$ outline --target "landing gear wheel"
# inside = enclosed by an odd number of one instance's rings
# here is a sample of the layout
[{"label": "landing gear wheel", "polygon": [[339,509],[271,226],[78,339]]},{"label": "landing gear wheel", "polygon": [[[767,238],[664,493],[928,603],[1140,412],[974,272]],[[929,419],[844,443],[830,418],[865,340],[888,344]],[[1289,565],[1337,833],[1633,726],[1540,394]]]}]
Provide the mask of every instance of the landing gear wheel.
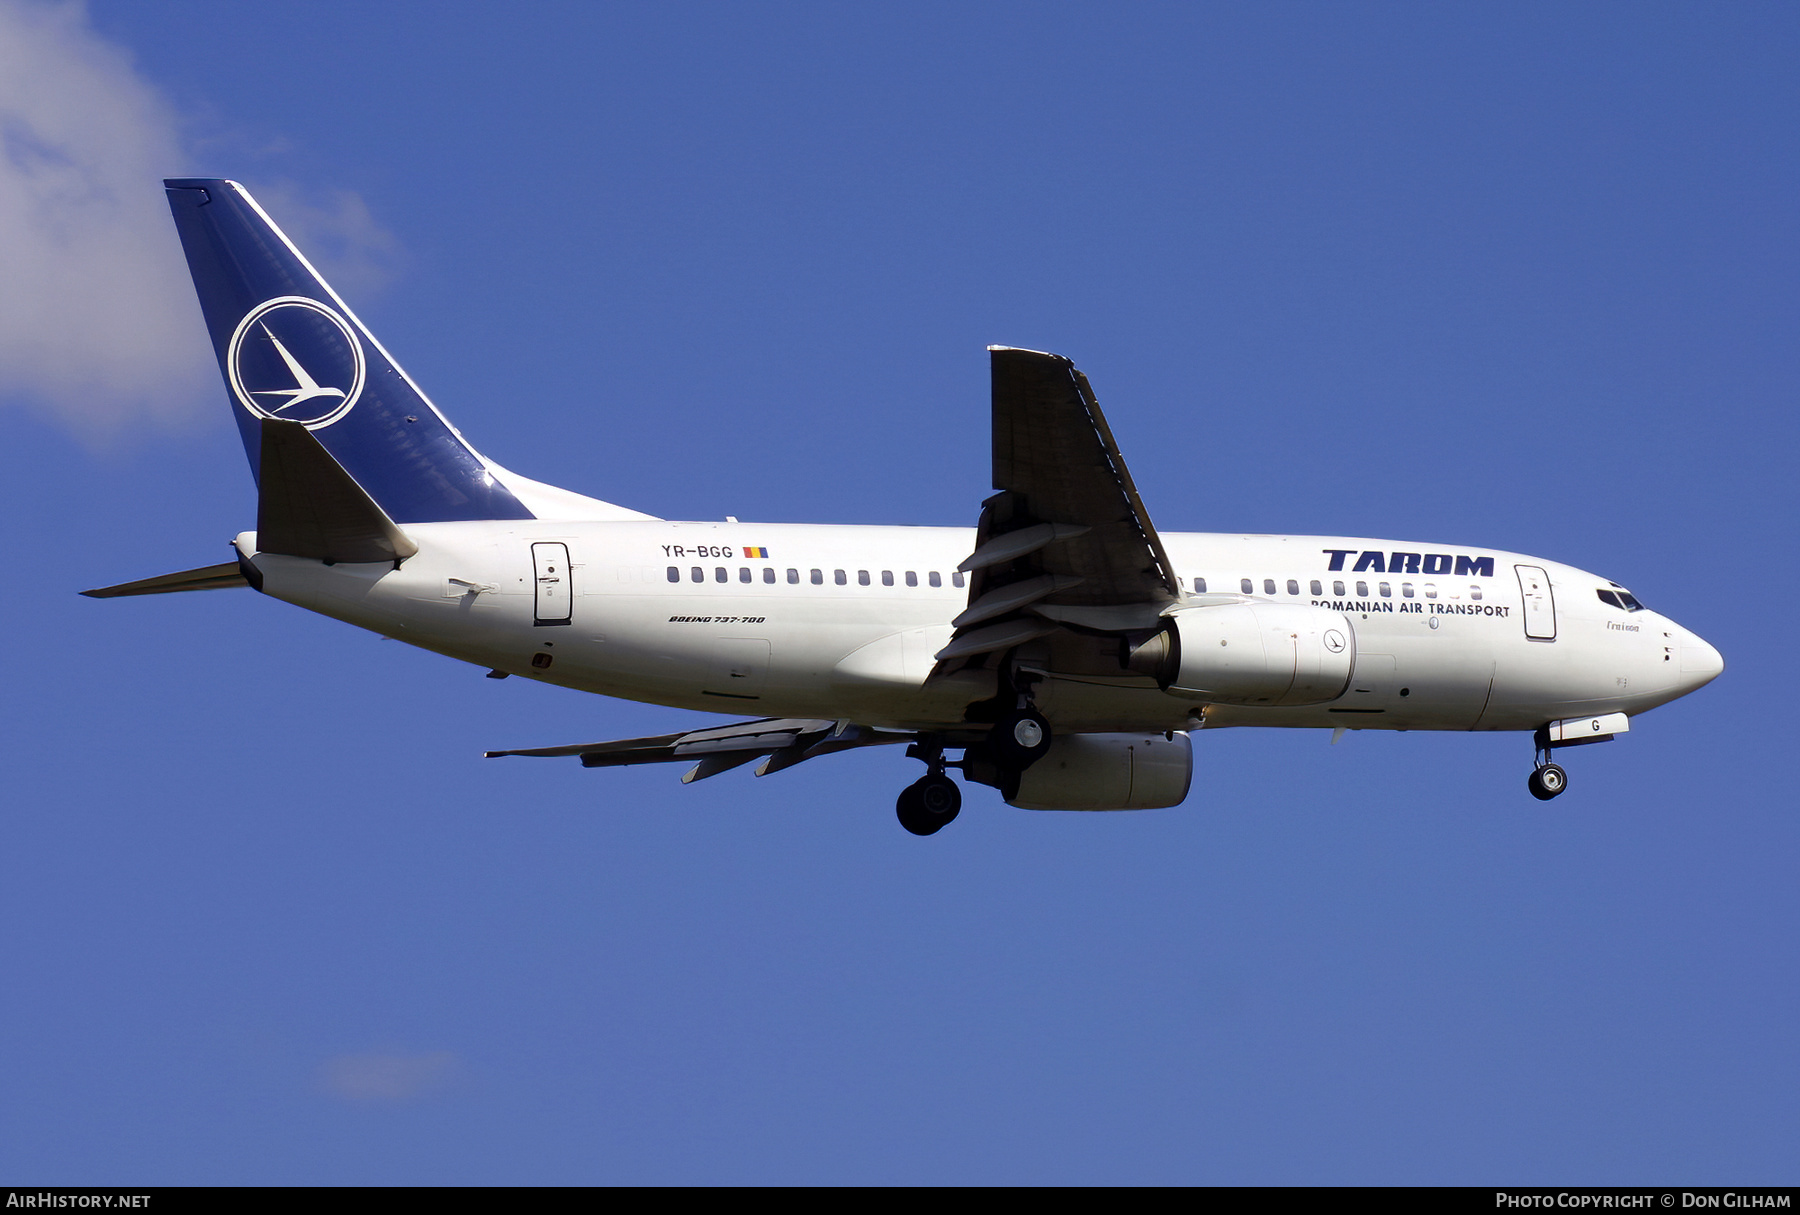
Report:
[{"label": "landing gear wheel", "polygon": [[960,790],[953,780],[940,774],[926,776],[903,790],[897,799],[896,810],[900,824],[912,834],[923,836],[934,834],[957,817],[961,804]]},{"label": "landing gear wheel", "polygon": [[1560,795],[1567,787],[1568,779],[1565,770],[1555,763],[1547,763],[1535,770],[1528,779],[1528,788],[1532,795],[1539,800],[1548,801]]},{"label": "landing gear wheel", "polygon": [[1003,766],[1023,770],[1043,757],[1050,749],[1052,737],[1049,725],[1041,715],[1030,709],[1022,709],[1001,718],[989,735],[989,746]]}]

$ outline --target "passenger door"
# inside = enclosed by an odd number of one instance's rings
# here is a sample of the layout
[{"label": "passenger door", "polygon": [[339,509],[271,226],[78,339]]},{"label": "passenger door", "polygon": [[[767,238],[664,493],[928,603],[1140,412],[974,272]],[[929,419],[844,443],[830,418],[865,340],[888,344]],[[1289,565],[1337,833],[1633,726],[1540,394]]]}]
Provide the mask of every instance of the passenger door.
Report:
[{"label": "passenger door", "polygon": [[1549,577],[1541,567],[1518,564],[1515,568],[1521,589],[1525,634],[1530,639],[1553,641],[1557,635],[1554,601]]},{"label": "passenger door", "polygon": [[558,542],[538,542],[531,545],[535,577],[534,625],[568,625],[572,623],[572,601],[568,550],[565,544]]}]

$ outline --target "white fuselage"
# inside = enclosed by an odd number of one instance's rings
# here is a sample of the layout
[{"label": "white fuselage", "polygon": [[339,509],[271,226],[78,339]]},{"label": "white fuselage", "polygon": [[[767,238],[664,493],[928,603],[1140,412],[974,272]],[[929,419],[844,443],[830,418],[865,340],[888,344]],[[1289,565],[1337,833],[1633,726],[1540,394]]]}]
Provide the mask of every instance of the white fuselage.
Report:
[{"label": "white fuselage", "polygon": [[[540,521],[413,524],[405,528],[420,550],[402,564],[348,565],[256,552],[254,532],[236,541],[276,598],[454,658],[544,682],[637,701],[752,716],[846,719],[873,726],[919,729],[957,725],[968,703],[994,695],[992,676],[976,672],[925,682],[969,595],[955,569],[975,545],[974,529],[726,523]],[[1355,631],[1356,662],[1349,687],[1331,703],[1299,708],[1200,706],[1132,672],[1046,679],[1036,690],[1036,705],[1059,730],[1159,730],[1228,725],[1466,730],[1528,730],[1554,719],[1605,713],[1637,714],[1689,692],[1718,674],[1722,660],[1705,641],[1651,610],[1626,611],[1597,597],[1608,581],[1557,562],[1491,550],[1492,572],[1455,572],[1434,546],[1355,538],[1164,533],[1164,543],[1185,592],[1204,579],[1205,593],[1319,605],[1343,612]],[[1360,553],[1428,553],[1441,573],[1353,571]],[[1531,570],[1549,585],[1528,596]]]}]

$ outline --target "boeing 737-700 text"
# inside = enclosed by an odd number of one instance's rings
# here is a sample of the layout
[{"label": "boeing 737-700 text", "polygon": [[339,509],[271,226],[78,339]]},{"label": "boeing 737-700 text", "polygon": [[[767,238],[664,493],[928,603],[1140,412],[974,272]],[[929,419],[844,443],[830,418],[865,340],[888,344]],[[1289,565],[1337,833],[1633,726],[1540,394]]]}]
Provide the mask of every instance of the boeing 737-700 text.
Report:
[{"label": "boeing 737-700 text", "polygon": [[1616,738],[1636,715],[1697,689],[1723,670],[1717,650],[1608,580],[1539,557],[1464,546],[1346,537],[1159,533],[1151,521],[1086,378],[1062,356],[991,347],[993,488],[972,529],[666,521],[524,478],[482,458],[446,420],[240,184],[207,178],[164,183],[259,493],[256,528],[235,537],[236,561],[84,593],[106,597],[240,586],[491,670],[592,692],[689,709],[758,714],[752,720],[650,737],[488,754],[567,757],[592,767],[680,761],[690,782],[756,761],[759,776],[846,748],[901,744],[927,771],[898,797],[900,823],[928,835],[957,816],[962,794],[946,770],[997,788],[1011,805],[1033,809],[1114,810],[1175,806],[1186,798],[1192,771],[1191,731],[1232,726],[1534,732],[1533,795],[1549,800],[1567,786],[1554,750]]}]

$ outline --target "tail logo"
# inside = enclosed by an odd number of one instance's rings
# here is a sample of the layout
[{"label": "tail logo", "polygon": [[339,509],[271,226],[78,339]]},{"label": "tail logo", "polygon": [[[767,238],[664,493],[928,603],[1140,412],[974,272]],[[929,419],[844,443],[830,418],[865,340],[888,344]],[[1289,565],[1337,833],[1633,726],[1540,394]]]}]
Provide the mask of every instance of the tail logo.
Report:
[{"label": "tail logo", "polygon": [[230,386],[237,401],[254,416],[301,422],[311,431],[326,427],[343,418],[356,404],[366,381],[366,361],[361,343],[351,326],[334,309],[307,297],[285,296],[267,300],[250,311],[237,325],[228,347],[226,363]]}]

